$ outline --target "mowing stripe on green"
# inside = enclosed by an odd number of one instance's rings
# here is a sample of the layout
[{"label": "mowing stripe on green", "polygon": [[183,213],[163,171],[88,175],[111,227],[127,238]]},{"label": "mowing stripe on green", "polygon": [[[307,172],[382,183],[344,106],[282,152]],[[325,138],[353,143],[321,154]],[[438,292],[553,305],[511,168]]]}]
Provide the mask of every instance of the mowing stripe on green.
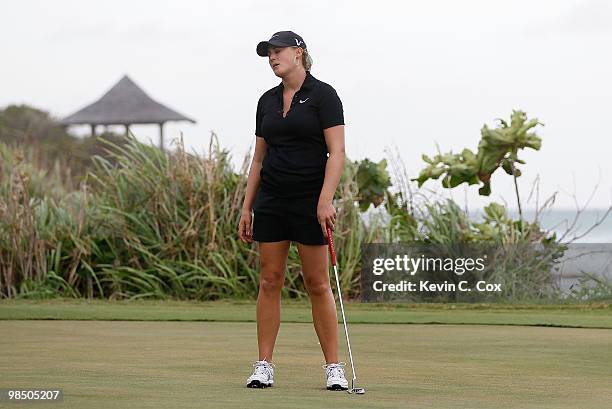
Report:
[{"label": "mowing stripe on green", "polygon": [[[374,324],[453,324],[542,326],[588,328],[612,328],[612,307],[607,304],[585,305],[516,305],[476,304],[370,304],[351,302],[345,302],[347,321],[353,324],[361,323]],[[39,301],[29,300],[0,300],[0,320],[97,320],[148,321],[199,321],[252,322],[256,320],[256,305],[254,301],[219,301],[207,302],[140,300],[136,301],[117,301],[60,299]],[[283,322],[312,322],[310,303],[302,301],[283,300],[281,310],[281,318]],[[339,323],[342,316],[338,313]]]}]

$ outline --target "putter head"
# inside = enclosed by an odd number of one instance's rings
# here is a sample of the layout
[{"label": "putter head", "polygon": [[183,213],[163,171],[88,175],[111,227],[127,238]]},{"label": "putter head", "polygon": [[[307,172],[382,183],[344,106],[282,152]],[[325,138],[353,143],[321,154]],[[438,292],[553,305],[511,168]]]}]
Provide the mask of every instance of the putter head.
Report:
[{"label": "putter head", "polygon": [[365,394],[365,390],[366,389],[362,388],[355,387],[355,379],[354,377],[351,381],[351,388],[350,388],[346,391],[350,394]]}]

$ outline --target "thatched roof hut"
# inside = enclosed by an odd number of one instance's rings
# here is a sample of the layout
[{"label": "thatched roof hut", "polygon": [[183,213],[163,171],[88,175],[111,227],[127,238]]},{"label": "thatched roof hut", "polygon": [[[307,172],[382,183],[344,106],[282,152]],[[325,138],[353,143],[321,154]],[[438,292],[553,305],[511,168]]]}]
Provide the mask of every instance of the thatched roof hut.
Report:
[{"label": "thatched roof hut", "polygon": [[171,121],[188,121],[195,124],[196,121],[179,113],[156,101],[150,97],[125,74],[120,81],[116,84],[97,101],[62,119],[59,123],[66,125],[87,124],[91,126],[92,135],[95,135],[95,125],[124,125],[127,133],[131,124],[158,124],[160,128],[160,148],[163,148],[163,123]]}]

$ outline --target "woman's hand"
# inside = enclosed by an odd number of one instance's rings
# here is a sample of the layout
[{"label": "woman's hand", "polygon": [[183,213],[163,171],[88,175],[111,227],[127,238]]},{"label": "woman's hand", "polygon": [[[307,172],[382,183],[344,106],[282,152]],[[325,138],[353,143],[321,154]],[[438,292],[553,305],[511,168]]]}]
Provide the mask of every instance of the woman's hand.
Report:
[{"label": "woman's hand", "polygon": [[322,200],[320,199],[317,206],[317,217],[322,229],[324,236],[327,236],[327,232],[326,227],[329,226],[333,230],[335,229],[336,219],[336,210],[333,205],[331,200]]},{"label": "woman's hand", "polygon": [[240,240],[246,243],[250,243],[253,241],[252,236],[251,226],[252,218],[251,211],[247,210],[242,210],[241,217],[239,222],[239,226],[238,233]]}]

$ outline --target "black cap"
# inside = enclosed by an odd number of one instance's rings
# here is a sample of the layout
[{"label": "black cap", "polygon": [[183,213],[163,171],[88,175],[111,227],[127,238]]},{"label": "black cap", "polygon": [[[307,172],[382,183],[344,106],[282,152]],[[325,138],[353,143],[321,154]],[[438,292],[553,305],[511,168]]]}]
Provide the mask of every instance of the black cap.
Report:
[{"label": "black cap", "polygon": [[268,57],[268,48],[271,46],[284,47],[293,46],[297,46],[306,49],[306,45],[302,37],[295,33],[291,31],[280,31],[273,34],[269,41],[262,41],[258,43],[256,50],[258,55],[264,57]]}]

